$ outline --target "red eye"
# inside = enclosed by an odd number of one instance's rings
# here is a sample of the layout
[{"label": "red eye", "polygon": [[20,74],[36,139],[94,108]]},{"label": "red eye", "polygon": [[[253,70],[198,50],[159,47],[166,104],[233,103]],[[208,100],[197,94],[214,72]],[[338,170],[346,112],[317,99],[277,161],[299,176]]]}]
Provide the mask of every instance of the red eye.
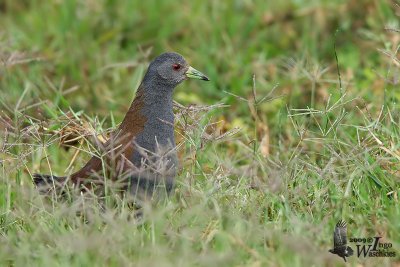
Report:
[{"label": "red eye", "polygon": [[179,64],[173,64],[172,67],[175,71],[178,71],[181,67],[181,65]]}]

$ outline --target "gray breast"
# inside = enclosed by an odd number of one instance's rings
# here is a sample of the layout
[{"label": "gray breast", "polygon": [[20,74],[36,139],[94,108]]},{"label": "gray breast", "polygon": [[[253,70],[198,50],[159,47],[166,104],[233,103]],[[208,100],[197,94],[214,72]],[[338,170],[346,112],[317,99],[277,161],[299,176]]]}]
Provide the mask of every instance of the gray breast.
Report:
[{"label": "gray breast", "polygon": [[147,199],[170,193],[173,188],[178,164],[174,134],[174,116],[172,110],[172,102],[170,106],[161,109],[158,105],[156,110],[148,106],[143,109],[143,115],[148,118],[143,131],[137,135],[134,141],[135,145],[134,152],[130,160],[137,168],[130,179],[130,190],[136,198],[142,200],[143,198]]}]

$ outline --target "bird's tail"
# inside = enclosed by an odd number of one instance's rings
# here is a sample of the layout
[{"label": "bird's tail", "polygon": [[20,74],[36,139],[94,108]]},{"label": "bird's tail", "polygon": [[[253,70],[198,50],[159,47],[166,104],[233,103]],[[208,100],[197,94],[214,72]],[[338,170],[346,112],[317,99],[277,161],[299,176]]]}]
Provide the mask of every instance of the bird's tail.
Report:
[{"label": "bird's tail", "polygon": [[353,255],[354,251],[353,250],[350,246],[347,246],[347,255],[349,256]]},{"label": "bird's tail", "polygon": [[33,182],[36,186],[38,188],[39,192],[43,194],[47,194],[51,192],[61,193],[62,194],[64,190],[67,179],[67,177],[60,177],[52,175],[34,174],[33,177]]}]

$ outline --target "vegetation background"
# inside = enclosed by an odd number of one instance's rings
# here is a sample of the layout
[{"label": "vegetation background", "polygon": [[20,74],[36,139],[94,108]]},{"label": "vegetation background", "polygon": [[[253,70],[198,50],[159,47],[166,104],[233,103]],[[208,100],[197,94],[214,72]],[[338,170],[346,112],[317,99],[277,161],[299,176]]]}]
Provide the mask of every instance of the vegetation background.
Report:
[{"label": "vegetation background", "polygon": [[[400,230],[399,184],[400,138],[399,130],[400,32],[400,2],[383,0],[313,1],[294,0],[288,1],[196,1],[24,0],[0,0],[0,168],[0,266],[344,266],[342,259],[327,252],[333,246],[332,233],[337,220],[347,220],[349,237],[383,236],[383,242],[392,242],[396,258],[348,258],[351,266],[399,266]],[[64,175],[80,167],[93,151],[93,135],[104,138],[120,122],[151,59],[165,51],[176,51],[184,55],[191,64],[209,76],[212,82],[187,81],[176,89],[175,100],[187,108],[177,105],[177,134],[181,167],[174,194],[162,204],[147,208],[145,223],[136,226],[125,200],[109,194],[105,212],[97,201],[78,196],[67,201],[40,197],[32,184],[32,174],[36,172]]]}]

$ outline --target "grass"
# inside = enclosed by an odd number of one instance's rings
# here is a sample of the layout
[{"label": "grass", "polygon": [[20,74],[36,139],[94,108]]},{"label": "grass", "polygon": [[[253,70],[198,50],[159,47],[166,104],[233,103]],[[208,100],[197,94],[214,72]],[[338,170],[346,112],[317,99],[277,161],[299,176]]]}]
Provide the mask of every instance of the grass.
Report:
[{"label": "grass", "polygon": [[[287,1],[279,4],[262,1],[208,2],[147,1],[140,4],[135,1],[19,1],[3,0],[0,4],[0,107],[0,167],[0,266],[343,266],[343,260],[327,251],[332,247],[332,232],[337,220],[347,220],[349,237],[366,237],[380,235],[398,252],[396,258],[348,258],[351,266],[399,266],[400,229],[399,186],[400,135],[399,130],[399,1]],[[190,81],[176,88],[175,99],[184,106],[177,105],[177,134],[181,167],[174,195],[157,205],[146,208],[146,221],[136,226],[126,200],[109,193],[104,211],[96,197],[73,195],[68,201],[42,198],[32,186],[32,174],[37,172],[63,175],[80,168],[93,152],[93,135],[105,135],[120,122],[151,59],[166,50],[179,51],[195,67],[210,76],[210,83]]]}]

